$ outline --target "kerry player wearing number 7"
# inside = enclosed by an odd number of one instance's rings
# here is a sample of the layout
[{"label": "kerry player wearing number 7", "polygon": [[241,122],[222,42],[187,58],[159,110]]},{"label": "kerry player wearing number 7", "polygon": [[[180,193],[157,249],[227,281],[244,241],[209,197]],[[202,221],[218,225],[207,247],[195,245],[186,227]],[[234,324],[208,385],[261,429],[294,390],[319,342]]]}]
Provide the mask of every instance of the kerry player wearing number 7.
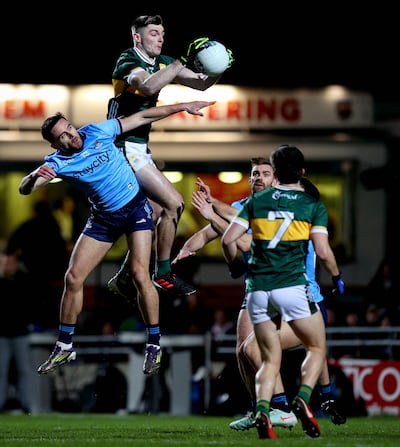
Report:
[{"label": "kerry player wearing number 7", "polygon": [[[112,74],[112,81],[115,96],[109,101],[108,118],[127,115],[156,105],[161,88],[172,82],[203,91],[215,84],[221,76],[208,76],[192,71],[195,56],[209,39],[205,37],[194,39],[189,45],[184,55],[179,58],[175,58],[161,54],[165,37],[165,32],[161,15],[143,15],[134,20],[131,28],[133,47],[127,49],[120,54]],[[119,137],[115,143],[121,148],[135,172],[138,182],[149,198],[153,209],[156,225],[156,266],[153,281],[156,287],[177,295],[190,295],[196,291],[194,286],[185,282],[173,273],[171,267],[171,251],[175,238],[178,224],[184,208],[183,198],[153,162],[151,150],[148,145],[151,126],[148,124],[132,130]],[[109,282],[109,289],[128,298],[136,295],[129,272],[127,261],[130,257],[128,253],[123,264],[117,273]],[[230,53],[229,66],[233,60],[231,51]]]},{"label": "kerry player wearing number 7", "polygon": [[[192,204],[205,219],[210,223],[191,236],[184,244],[172,264],[193,255],[208,243],[224,233],[229,224],[246,201],[248,197],[234,202],[230,206],[212,196],[210,187],[199,178],[195,181],[200,190],[192,193]],[[250,395],[252,403],[252,408],[246,416],[231,422],[229,426],[235,430],[247,430],[255,427],[255,422],[253,408],[255,404],[255,375],[261,364],[261,358],[247,309],[247,297],[245,297],[241,306],[237,320],[236,353],[238,368],[242,379]],[[297,419],[289,406],[282,382],[278,376],[276,383],[275,392],[271,400],[270,418],[272,425],[291,428],[296,425]],[[318,381],[317,388],[321,402],[321,408],[324,413],[330,416],[333,423],[337,425],[344,424],[347,419],[338,410],[332,390],[327,361],[324,366]],[[251,173],[249,179],[252,193],[263,190],[271,186],[274,179],[273,169],[269,160],[262,157],[251,158]],[[309,241],[306,262],[306,270],[310,288],[327,324],[327,313],[318,283],[315,278],[315,252],[311,241]],[[230,265],[231,276],[235,278],[242,275],[244,267],[247,263],[251,242],[251,233],[246,233],[240,239],[240,250],[242,254],[242,260],[237,259],[234,265]],[[282,349],[290,349],[300,345],[300,341],[287,323],[282,322],[280,333]],[[312,182],[303,177],[300,182],[305,191],[319,200],[319,191]]]},{"label": "kerry player wearing number 7", "polygon": [[56,177],[61,178],[87,196],[91,205],[91,212],[86,225],[74,246],[67,271],[64,277],[64,288],[60,308],[60,321],[58,338],[55,348],[49,357],[38,369],[38,374],[45,374],[76,358],[72,340],[77,320],[83,306],[84,282],[88,276],[102,260],[111,247],[124,234],[128,245],[133,254],[130,264],[133,280],[139,292],[139,305],[147,332],[147,340],[143,372],[149,375],[157,373],[160,367],[161,357],[159,315],[159,297],[150,277],[149,268],[154,227],[152,217],[152,210],[147,198],[140,188],[133,171],[119,149],[115,146],[114,141],[117,136],[136,127],[148,124],[176,113],[185,111],[190,114],[202,116],[201,109],[214,103],[205,101],[196,101],[187,103],[176,104],[150,108],[122,118],[111,119],[96,124],[92,123],[77,129],[60,112],[44,120],[41,130],[43,138],[51,144],[55,151],[46,156],[43,164],[23,178],[19,186],[19,193],[27,195],[45,186]]},{"label": "kerry player wearing number 7", "polygon": [[292,403],[292,408],[307,435],[314,438],[320,436],[320,428],[309,405],[310,398],[326,359],[326,339],[323,317],[309,287],[305,262],[310,238],[314,246],[316,254],[324,267],[332,277],[335,287],[340,287],[343,294],[344,285],[333,253],[329,244],[327,231],[328,217],[324,204],[302,190],[300,180],[304,175],[304,156],[296,146],[283,145],[276,149],[270,157],[278,182],[276,186],[254,194],[247,201],[222,236],[222,246],[227,263],[232,264],[236,258],[239,238],[251,227],[253,237],[250,252],[246,282],[247,306],[261,354],[262,364],[256,375],[256,426],[260,438],[277,438],[269,416],[271,400],[281,364],[282,352],[279,334],[282,319],[288,323],[305,347],[306,356],[301,366],[301,385]]}]

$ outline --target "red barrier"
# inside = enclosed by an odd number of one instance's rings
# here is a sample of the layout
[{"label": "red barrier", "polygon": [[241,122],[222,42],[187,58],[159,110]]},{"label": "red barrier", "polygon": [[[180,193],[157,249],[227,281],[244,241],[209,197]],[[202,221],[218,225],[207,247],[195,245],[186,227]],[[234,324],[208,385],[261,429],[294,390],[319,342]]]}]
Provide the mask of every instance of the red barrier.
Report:
[{"label": "red barrier", "polygon": [[341,368],[344,372],[351,380],[353,384],[354,394],[354,398],[363,400],[369,415],[387,414],[390,415],[400,415],[400,361],[387,361],[360,359],[354,359],[343,358],[343,359],[330,361],[330,363]]}]

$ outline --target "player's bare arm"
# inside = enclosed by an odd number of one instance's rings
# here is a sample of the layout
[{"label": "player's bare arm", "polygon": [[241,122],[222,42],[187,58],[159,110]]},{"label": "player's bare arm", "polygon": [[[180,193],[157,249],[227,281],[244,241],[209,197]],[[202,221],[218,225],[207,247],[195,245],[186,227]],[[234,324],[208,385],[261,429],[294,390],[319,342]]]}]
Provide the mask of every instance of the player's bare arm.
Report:
[{"label": "player's bare arm", "polygon": [[197,73],[193,71],[188,68],[184,68],[177,76],[175,81],[182,85],[189,87],[196,90],[203,91],[207,90],[210,87],[217,83],[221,77],[221,75],[215,76],[208,76],[202,73]]},{"label": "player's bare arm", "polygon": [[152,96],[156,94],[164,87],[177,79],[178,74],[182,71],[187,70],[179,59],[177,60],[158,71],[152,74],[150,74],[145,70],[141,68],[134,69],[128,76],[126,79],[129,84],[147,96]]},{"label": "player's bare arm", "polygon": [[175,61],[155,73],[151,74],[141,68],[134,69],[126,78],[128,84],[132,86],[147,96],[152,96],[156,94],[167,85],[173,82],[192,88],[196,90],[204,91],[213,85],[216,84],[221,77],[221,75],[211,77],[201,73],[197,73],[186,67],[182,63],[178,58]]},{"label": "player's bare arm", "polygon": [[314,246],[315,252],[322,264],[325,269],[331,276],[335,276],[340,275],[340,271],[337,264],[335,256],[330,246],[327,234],[323,233],[311,233],[311,236],[310,236]]},{"label": "player's bare arm", "polygon": [[149,109],[141,111],[127,117],[120,118],[121,127],[123,132],[131,130],[142,125],[151,123],[155,121],[160,120],[169,116],[183,111],[193,115],[203,116],[204,115],[201,109],[215,104],[215,101],[192,101],[192,102],[173,104],[149,108]]},{"label": "player's bare arm", "polygon": [[34,191],[47,184],[56,177],[54,170],[50,167],[44,164],[39,167],[23,178],[19,186],[19,190],[20,194],[25,195],[29,195]]},{"label": "player's bare arm", "polygon": [[219,234],[214,231],[211,225],[207,225],[197,232],[195,233],[186,241],[176,257],[170,264],[175,264],[179,261],[188,257],[196,255],[196,252],[202,248],[209,242],[217,238]]}]

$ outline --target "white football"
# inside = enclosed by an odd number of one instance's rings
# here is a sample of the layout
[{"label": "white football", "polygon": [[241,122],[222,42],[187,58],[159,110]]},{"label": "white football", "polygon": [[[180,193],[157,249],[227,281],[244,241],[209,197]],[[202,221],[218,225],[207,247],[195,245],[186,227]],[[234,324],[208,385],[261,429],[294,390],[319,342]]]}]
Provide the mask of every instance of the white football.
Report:
[{"label": "white football", "polygon": [[198,72],[207,74],[209,76],[217,76],[221,74],[228,68],[229,60],[229,55],[227,50],[225,46],[221,43],[217,41],[208,41],[201,46],[203,47],[197,54],[194,61],[194,66]]}]

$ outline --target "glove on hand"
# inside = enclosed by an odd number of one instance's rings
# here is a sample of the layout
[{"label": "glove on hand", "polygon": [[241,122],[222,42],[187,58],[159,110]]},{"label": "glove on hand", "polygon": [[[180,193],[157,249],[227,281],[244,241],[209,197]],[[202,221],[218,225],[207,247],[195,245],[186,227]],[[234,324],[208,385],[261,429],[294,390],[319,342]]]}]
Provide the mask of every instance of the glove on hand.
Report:
[{"label": "glove on hand", "polygon": [[191,67],[194,63],[194,60],[197,54],[202,48],[205,43],[209,41],[209,37],[201,37],[199,38],[193,39],[189,44],[186,53],[180,57],[180,60],[183,65]]},{"label": "glove on hand", "polygon": [[229,60],[227,68],[230,68],[235,60],[233,56],[233,54],[231,50],[227,48],[227,51],[229,56]]},{"label": "glove on hand", "polygon": [[247,267],[242,261],[237,258],[235,258],[232,262],[228,264],[229,272],[230,275],[232,279],[236,279],[242,276],[247,271]]},{"label": "glove on hand", "polygon": [[332,276],[332,280],[333,288],[332,293],[336,295],[342,295],[344,294],[345,286],[344,282],[341,276],[341,274],[340,274],[336,276]]}]

